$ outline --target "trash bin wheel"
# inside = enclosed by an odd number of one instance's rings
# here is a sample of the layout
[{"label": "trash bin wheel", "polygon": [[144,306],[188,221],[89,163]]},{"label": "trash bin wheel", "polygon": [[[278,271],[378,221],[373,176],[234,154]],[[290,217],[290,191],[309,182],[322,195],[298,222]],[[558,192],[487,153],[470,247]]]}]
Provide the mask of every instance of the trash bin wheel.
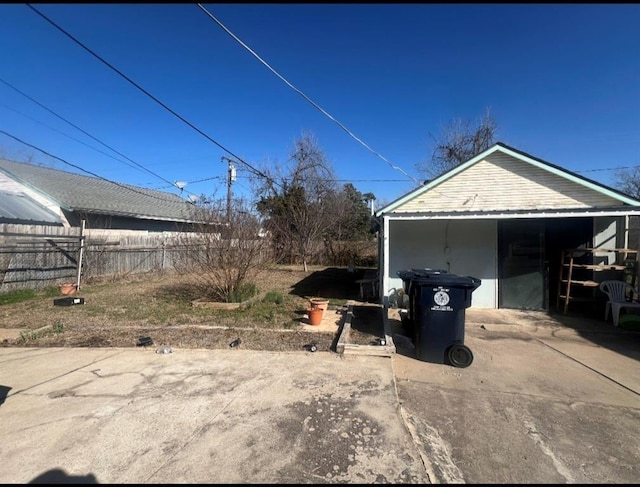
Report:
[{"label": "trash bin wheel", "polygon": [[454,344],[448,349],[447,354],[448,359],[450,364],[456,367],[463,368],[468,367],[473,361],[473,355],[470,349],[466,346],[462,344]]}]

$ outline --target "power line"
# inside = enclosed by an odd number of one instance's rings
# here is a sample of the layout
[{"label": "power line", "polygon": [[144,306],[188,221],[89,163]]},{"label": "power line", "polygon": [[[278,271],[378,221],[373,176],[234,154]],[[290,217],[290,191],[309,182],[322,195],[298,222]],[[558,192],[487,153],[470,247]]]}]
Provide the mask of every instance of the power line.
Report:
[{"label": "power line", "polygon": [[122,161],[114,156],[92,146],[78,139],[63,132],[40,121],[6,105],[2,104],[5,109],[10,110],[18,114],[50,129],[85,146],[102,154],[124,164],[128,164],[124,161]]},{"label": "power line", "polygon": [[291,88],[295,91],[314,107],[344,130],[351,137],[362,145],[371,152],[384,161],[389,164],[391,168],[399,171],[416,183],[420,183],[418,180],[408,174],[399,167],[394,165],[379,153],[375,151],[355,135],[349,129],[323,109],[300,90],[293,85],[281,75],[225,26],[206,9],[202,4],[198,3],[198,7],[203,11],[228,34],[248,51],[275,75]]},{"label": "power line", "polygon": [[148,197],[171,203],[175,203],[176,201],[140,191],[139,191],[132,187],[110,180],[70,162],[67,161],[44,150],[17,137],[5,131],[0,129],[0,133],[5,135],[48,156],[58,160],[68,165],[103,181],[111,183],[125,189],[139,194]]},{"label": "power line", "polygon": [[227,179],[223,176],[211,176],[213,177],[209,177],[191,181],[188,181],[188,184],[195,184],[197,183],[209,181],[217,179]]},{"label": "power line", "polygon": [[180,115],[130,78],[81,42],[30,4],[24,4],[53,26],[108,67],[114,71],[147,96],[163,107],[166,110],[211,142],[227,153],[234,157],[256,174],[277,185],[277,182],[236,155],[228,149],[223,146],[207,134]]},{"label": "power line", "polygon": [[[64,133],[10,107],[3,105],[4,107],[32,120],[33,121],[49,128],[83,145],[104,155],[135,169],[140,168],[149,173],[155,176],[168,184],[168,186],[163,186],[164,189],[171,187],[175,188],[177,184],[166,179],[150,170],[116,150],[87,132],[42,104],[33,98],[1,78],[0,81],[4,84],[57,117],[109,149],[127,159],[139,167],[135,167],[119,159],[76,138]],[[190,184],[201,182],[217,178],[217,177],[187,182]],[[188,191],[184,191],[189,194],[193,194]]]},{"label": "power line", "polygon": [[[225,179],[225,177],[223,176],[211,176],[213,177],[209,177],[201,179],[190,181],[186,181],[187,184],[196,184],[198,183],[210,181],[218,179]],[[166,186],[164,186],[158,189],[166,188]]]},{"label": "power line", "polygon": [[[56,132],[77,142],[95,151],[135,169],[138,169],[135,167],[130,165],[114,156],[92,146],[80,140],[53,127],[48,126],[48,125],[14,109],[3,104],[0,104],[5,108],[21,115]],[[176,183],[171,183],[163,178],[159,177],[164,181],[169,183],[169,186],[163,186],[163,188],[171,187],[176,188]],[[191,193],[187,191],[188,194],[193,194]]]},{"label": "power line", "polygon": [[[139,85],[118,69],[89,48],[30,4],[24,4],[77,44],[95,57],[126,80],[135,87],[183,122],[223,150],[234,157],[241,163],[247,167],[255,174],[266,179],[273,184],[282,187],[280,183],[261,171],[257,169],[229,150],[216,141],[207,134],[180,115]],[[331,118],[337,123],[353,137],[366,147],[388,163],[393,168],[398,170],[421,186],[422,183],[406,173],[400,168],[392,165],[382,156],[374,151],[352,134],[341,124],[304,95],[302,92],[298,92],[321,111]],[[439,191],[433,190],[443,196],[450,197]],[[288,84],[286,80],[276,73],[274,73],[280,77]],[[299,91],[295,87],[291,86],[294,90]]]},{"label": "power line", "polygon": [[[97,142],[134,164],[139,168],[167,183],[172,184],[171,182],[150,170],[103,142],[94,136],[55,112],[33,98],[1,78],[0,77],[0,82],[17,92],[42,108],[73,127]],[[133,167],[116,158],[114,159],[131,167]]]},{"label": "power line", "polygon": [[[223,150],[234,157],[257,175],[279,185],[276,181],[241,158],[225,147],[173,110],[85,45],[30,4],[24,4],[81,47],[91,54],[173,115]],[[380,154],[376,152],[351,132],[341,123],[324,110],[301,91],[290,83],[228,29],[200,4],[197,4],[208,16],[279,78],[322,113],[341,127],[344,131],[370,151],[387,163],[394,169],[399,171],[418,184],[423,184],[405,172],[399,167],[392,164]],[[54,115],[116,153],[127,159],[145,171],[175,187],[175,184],[158,175],[114,149],[62,117],[11,85],[4,80],[0,79],[5,84],[29,99]],[[589,172],[636,168],[640,165],[634,166],[624,166],[613,168],[590,169],[576,172]],[[349,182],[404,182],[404,180],[334,180]],[[52,155],[51,156],[90,174],[94,174]],[[43,153],[48,154],[39,148],[32,146]],[[1,132],[11,137],[13,137],[5,132]],[[115,157],[114,159],[126,164]],[[104,179],[110,182],[117,183]]]},{"label": "power line", "polygon": [[[357,182],[401,182],[405,183],[408,181],[405,179],[341,179],[319,178],[308,178],[311,180],[317,180],[331,182],[342,182],[346,183]],[[187,181],[188,184],[194,184],[202,182],[205,182],[217,179],[225,179],[225,176],[213,176],[191,181]],[[236,175],[237,178],[244,178],[248,179],[251,177],[249,176]],[[288,180],[292,178],[290,178],[283,178]]]},{"label": "power line", "polygon": [[605,168],[585,169],[586,170],[574,171],[579,173],[590,172],[594,172],[611,171],[616,170],[633,169],[640,168],[640,164],[638,165],[626,166],[622,166],[610,168]]},{"label": "power line", "polygon": [[[419,185],[421,187],[424,183],[411,176],[399,167],[392,164],[387,159],[377,152],[372,149],[354,134],[346,127],[318,105],[281,75],[248,46],[234,34],[206,9],[202,4],[198,3],[198,7],[204,12],[229,35],[248,51],[275,75],[287,85],[323,114],[334,122],[350,136],[370,151],[388,164],[391,168],[399,171]],[[447,198],[452,198],[452,197],[436,189],[431,190]]]},{"label": "power line", "polygon": [[235,181],[236,185],[241,186],[239,187],[243,188],[250,193],[252,193],[252,189],[237,181]]}]

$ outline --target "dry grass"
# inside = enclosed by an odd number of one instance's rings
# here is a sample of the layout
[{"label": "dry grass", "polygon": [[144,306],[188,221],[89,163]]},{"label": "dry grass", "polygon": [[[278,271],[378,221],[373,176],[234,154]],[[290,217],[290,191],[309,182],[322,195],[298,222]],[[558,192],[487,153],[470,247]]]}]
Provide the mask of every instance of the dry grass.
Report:
[{"label": "dry grass", "polygon": [[331,333],[305,331],[302,319],[312,295],[330,298],[330,308],[336,309],[345,306],[346,300],[357,297],[358,287],[354,280],[361,276],[357,273],[347,273],[346,269],[328,268],[312,268],[309,273],[294,267],[279,267],[263,274],[256,283],[261,294],[248,305],[236,310],[224,310],[192,306],[190,302],[201,297],[188,276],[171,275],[159,276],[141,276],[109,282],[85,283],[76,297],[84,297],[84,304],[72,306],[54,306],[50,291],[38,293],[36,297],[24,301],[0,306],[0,327],[35,331],[50,324],[50,330],[24,335],[23,339],[2,343],[2,346],[72,347],[135,347],[140,337],[147,336],[152,338],[154,347],[163,345],[179,348],[227,348],[234,339],[241,338],[241,347],[258,350],[298,351],[314,341],[320,351],[333,349],[338,337]]}]

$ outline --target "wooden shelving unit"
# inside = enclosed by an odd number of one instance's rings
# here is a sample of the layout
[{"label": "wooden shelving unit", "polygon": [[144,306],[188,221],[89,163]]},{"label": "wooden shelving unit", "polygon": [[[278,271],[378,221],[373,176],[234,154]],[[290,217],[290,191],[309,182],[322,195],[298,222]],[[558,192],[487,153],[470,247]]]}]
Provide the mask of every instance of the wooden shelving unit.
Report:
[{"label": "wooden shelving unit", "polygon": [[[637,259],[638,251],[627,249],[589,248],[577,248],[573,249],[563,249],[562,254],[558,285],[558,293],[556,307],[563,310],[563,314],[566,314],[570,302],[586,299],[576,294],[576,289],[594,288],[599,286],[601,281],[592,279],[593,271],[613,271],[617,272],[617,277],[607,277],[607,279],[614,278],[624,280],[624,272],[630,268],[628,264],[630,260],[633,271],[631,284],[635,286],[635,278],[637,266]],[[580,259],[586,258],[592,262],[597,253],[616,253],[616,264],[600,264],[577,262],[576,255],[580,255]]]}]

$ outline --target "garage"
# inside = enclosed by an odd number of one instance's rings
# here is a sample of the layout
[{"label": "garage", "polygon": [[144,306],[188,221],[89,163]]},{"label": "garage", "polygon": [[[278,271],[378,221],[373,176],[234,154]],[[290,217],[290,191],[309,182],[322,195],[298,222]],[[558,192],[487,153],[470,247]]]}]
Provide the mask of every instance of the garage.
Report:
[{"label": "garage", "polygon": [[[568,249],[583,249],[583,262],[600,264],[580,281],[596,283],[605,279],[623,279],[627,277],[623,269],[630,254],[629,219],[640,215],[640,202],[620,192],[501,143],[497,143],[474,158],[395,200],[375,213],[374,217],[379,240],[379,297],[386,307],[395,300],[403,285],[398,270],[430,268],[482,279],[482,284],[474,293],[471,307],[479,308],[537,310],[555,309],[562,291],[563,252]],[[575,286],[570,300],[597,304],[604,297],[596,285],[579,290]]]}]

